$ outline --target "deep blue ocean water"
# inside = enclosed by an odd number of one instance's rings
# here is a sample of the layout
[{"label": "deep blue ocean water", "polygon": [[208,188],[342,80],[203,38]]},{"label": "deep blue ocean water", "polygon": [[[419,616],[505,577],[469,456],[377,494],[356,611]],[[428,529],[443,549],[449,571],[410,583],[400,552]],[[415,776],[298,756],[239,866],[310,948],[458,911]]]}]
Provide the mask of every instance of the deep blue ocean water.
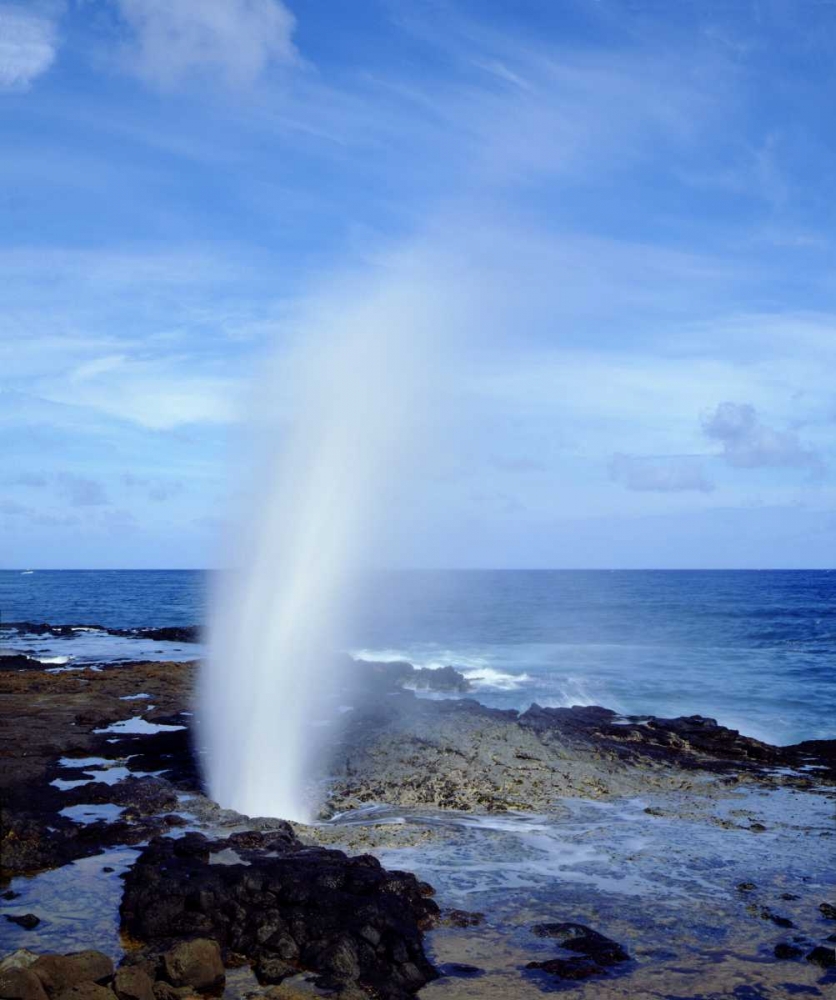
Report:
[{"label": "deep blue ocean water", "polygon": [[[388,574],[380,579],[354,618],[347,646],[355,655],[380,659],[402,658],[425,667],[450,663],[465,671],[479,699],[495,706],[525,708],[534,700],[543,705],[601,704],[627,714],[705,714],[752,735],[777,743],[836,736],[836,571],[430,571]],[[0,613],[3,621],[24,620],[126,627],[201,624],[205,616],[206,574],[193,571],[0,571]],[[124,650],[133,640],[106,641],[81,633],[76,640],[39,640],[26,648],[70,662],[114,654],[139,658],[139,652]],[[155,645],[158,655],[194,656],[196,648]],[[21,643],[0,632],[0,644],[8,649]]]}]

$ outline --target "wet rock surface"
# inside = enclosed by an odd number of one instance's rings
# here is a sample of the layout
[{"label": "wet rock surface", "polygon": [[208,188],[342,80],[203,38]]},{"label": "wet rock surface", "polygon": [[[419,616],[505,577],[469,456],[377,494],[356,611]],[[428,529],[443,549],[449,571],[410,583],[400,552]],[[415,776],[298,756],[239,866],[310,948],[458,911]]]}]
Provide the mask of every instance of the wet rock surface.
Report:
[{"label": "wet rock surface", "polygon": [[98,632],[109,635],[130,638],[139,638],[156,641],[195,643],[200,641],[200,629],[196,626],[180,626],[156,628],[138,628],[132,629],[112,628],[96,624],[69,624],[55,625],[47,623],[22,621],[24,622],[4,622],[2,627],[5,632],[20,635],[50,636],[56,638],[72,639],[84,633]]},{"label": "wet rock surface", "polygon": [[532,929],[537,936],[554,940],[562,950],[572,953],[568,957],[560,956],[548,960],[529,962],[525,969],[546,973],[560,980],[578,980],[606,974],[609,969],[630,961],[630,957],[621,945],[586,925],[568,922],[537,924]]},{"label": "wet rock surface", "polygon": [[[145,849],[127,876],[121,911],[123,928],[133,939],[157,947],[174,939],[202,935],[217,941],[221,948],[252,961],[260,981],[276,983],[302,970],[315,971],[325,984],[355,983],[386,998],[409,996],[437,976],[423,950],[422,933],[436,921],[439,909],[430,897],[432,890],[409,873],[386,871],[373,856],[349,857],[340,851],[302,847],[289,828],[262,834],[252,833],[212,842],[200,834],[189,834],[176,841],[156,839]],[[212,855],[232,850],[242,863],[211,864]]]}]

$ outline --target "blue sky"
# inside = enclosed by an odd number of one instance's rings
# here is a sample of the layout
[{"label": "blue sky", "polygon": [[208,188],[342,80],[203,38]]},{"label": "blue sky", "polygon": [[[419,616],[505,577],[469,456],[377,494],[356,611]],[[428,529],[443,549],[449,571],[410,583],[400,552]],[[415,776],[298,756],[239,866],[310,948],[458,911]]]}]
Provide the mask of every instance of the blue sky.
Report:
[{"label": "blue sky", "polygon": [[[836,5],[825,1],[609,0],[366,0],[350,4],[321,0],[0,0],[0,431],[0,567],[197,567],[215,564],[231,506],[247,474],[241,455],[259,372],[275,371],[269,395],[280,423],[294,421],[294,386],[282,378],[282,354],[301,339],[314,338],[321,302],[363,302],[394,281],[438,320],[437,370],[446,404],[407,486],[391,495],[403,514],[379,542],[394,564],[460,566],[714,567],[833,566],[836,549],[836,276],[833,253],[836,164]],[[364,386],[360,373],[345,371],[361,391],[398,392],[398,385]],[[402,322],[397,308],[380,322]]]}]

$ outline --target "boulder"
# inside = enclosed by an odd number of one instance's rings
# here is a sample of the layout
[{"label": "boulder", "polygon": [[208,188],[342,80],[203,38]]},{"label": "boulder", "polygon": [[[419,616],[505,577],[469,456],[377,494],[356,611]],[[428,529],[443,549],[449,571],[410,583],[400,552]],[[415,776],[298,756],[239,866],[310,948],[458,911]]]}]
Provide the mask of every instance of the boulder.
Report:
[{"label": "boulder", "polygon": [[563,959],[558,958],[540,962],[531,962],[526,965],[526,969],[542,971],[559,979],[574,981],[590,978],[601,974],[604,970],[595,962],[589,959],[577,957]]},{"label": "boulder", "polygon": [[[427,886],[408,873],[388,871],[372,856],[349,857],[340,851],[303,846],[284,829],[211,842],[201,834],[188,834],[177,840],[158,838],[151,842],[126,876],[121,910],[123,930],[153,948],[168,948],[172,940],[187,939],[180,948],[194,947],[194,938],[209,938],[223,949],[252,963],[261,982],[276,983],[296,972],[314,972],[333,989],[359,983],[385,1000],[402,1000],[438,976],[423,951],[422,932],[435,924],[439,912]],[[210,864],[210,856],[227,849],[235,849],[243,864]],[[188,981],[165,956],[166,978],[174,986]]]},{"label": "boulder", "polygon": [[817,946],[810,951],[806,956],[806,960],[824,969],[829,969],[836,968],[836,950],[823,946]]},{"label": "boulder", "polygon": [[114,993],[105,986],[95,982],[85,981],[87,982],[78,983],[58,994],[55,1000],[116,1000]]},{"label": "boulder", "polygon": [[298,967],[277,955],[263,955],[258,958],[254,967],[254,972],[258,981],[262,985],[272,985],[281,983],[282,981],[298,972]]},{"label": "boulder", "polygon": [[47,995],[39,978],[29,968],[11,967],[0,972],[0,997],[4,1000],[47,1000]]},{"label": "boulder", "polygon": [[113,984],[113,989],[119,1000],[155,1000],[153,989],[153,980],[144,969],[137,966],[123,966],[117,970]]},{"label": "boulder", "polygon": [[535,925],[532,929],[537,936],[555,939],[561,948],[587,956],[600,966],[610,966],[628,961],[630,957],[622,946],[586,925],[568,922],[548,923]]},{"label": "boulder", "polygon": [[203,938],[180,942],[163,955],[163,978],[174,987],[191,987],[197,990],[207,990],[223,984],[225,980],[225,973],[219,946],[215,941]]},{"label": "boulder", "polygon": [[526,965],[526,969],[542,971],[562,980],[580,980],[603,974],[612,966],[629,961],[630,957],[622,946],[586,925],[570,922],[536,924],[531,930],[538,936],[555,940],[562,949],[577,953],[577,956],[565,957],[560,956],[541,962],[531,962]]},{"label": "boulder", "polygon": [[26,930],[34,929],[40,922],[40,918],[31,913],[29,913],[22,915],[6,915],[6,919],[10,922],[14,923]]},{"label": "boulder", "polygon": [[799,958],[803,955],[803,949],[797,946],[787,942],[780,942],[774,946],[774,955],[777,960],[793,960]]},{"label": "boulder", "polygon": [[49,954],[43,955],[31,966],[31,970],[40,980],[47,994],[51,997],[56,997],[78,984],[87,983],[102,983],[113,977],[114,969],[112,960],[101,952],[90,950],[66,955]]}]

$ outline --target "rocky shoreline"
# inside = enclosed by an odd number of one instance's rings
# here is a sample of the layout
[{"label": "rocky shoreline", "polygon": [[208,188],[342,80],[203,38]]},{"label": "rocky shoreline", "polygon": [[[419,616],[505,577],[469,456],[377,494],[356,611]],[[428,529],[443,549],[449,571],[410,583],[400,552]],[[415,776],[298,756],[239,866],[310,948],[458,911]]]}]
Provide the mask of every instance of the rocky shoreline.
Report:
[{"label": "rocky shoreline", "polygon": [[[490,922],[448,904],[424,881],[370,855],[415,850],[425,843],[445,845],[450,829],[431,815],[516,816],[523,810],[560,815],[571,801],[608,803],[648,794],[657,796],[644,814],[678,820],[702,810],[715,827],[756,836],[768,826],[746,811],[724,809],[728,799],[746,792],[812,797],[833,804],[836,779],[836,742],[817,741],[781,748],[758,742],[699,716],[682,719],[624,718],[604,708],[544,709],[534,705],[524,713],[491,710],[466,697],[429,701],[413,692],[435,684],[446,694],[466,694],[467,681],[455,671],[418,671],[409,664],[355,664],[354,700],[330,767],[326,814],[358,815],[382,802],[408,811],[430,810],[430,823],[357,823],[294,829],[279,820],[249,819],[221,809],[204,795],[199,772],[199,736],[190,711],[194,663],[132,663],[50,674],[41,665],[8,663],[0,673],[2,844],[4,882],[51,871],[112,848],[134,845],[141,851],[123,877],[120,967],[103,976],[47,988],[26,955],[0,967],[1,1000],[43,1000],[34,976],[50,1000],[69,991],[76,1000],[169,1000],[220,986],[173,981],[165,955],[191,941],[210,941],[228,970],[227,996],[274,990],[275,997],[319,994],[397,998],[443,989],[448,997],[521,995],[590,981],[602,996],[634,995],[618,984],[638,975],[631,949],[578,919],[579,906],[563,920],[537,921],[519,913],[535,952],[512,959],[519,982],[513,994],[495,992],[480,963],[468,961],[495,932]],[[790,936],[773,944],[775,966],[793,967],[798,984],[821,995],[833,978],[833,898],[809,904],[812,934],[783,926],[773,908],[752,900],[747,918],[759,935],[767,925]],[[9,890],[7,932],[39,938],[38,923],[27,932]],[[129,990],[125,970],[143,986]]]}]

